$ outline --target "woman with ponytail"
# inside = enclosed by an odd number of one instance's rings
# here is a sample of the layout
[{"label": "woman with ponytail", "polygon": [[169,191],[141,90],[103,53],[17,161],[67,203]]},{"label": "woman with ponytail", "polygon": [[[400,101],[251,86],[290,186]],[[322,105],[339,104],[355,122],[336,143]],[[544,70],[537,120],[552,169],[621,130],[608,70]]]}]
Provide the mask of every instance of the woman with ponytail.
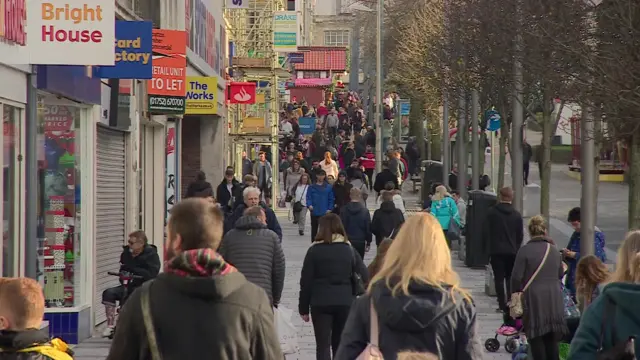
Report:
[{"label": "woman with ponytail", "polygon": [[[629,340],[630,336],[640,336],[640,312],[638,312],[638,303],[640,303],[640,231],[636,230],[628,233],[618,251],[618,260],[615,273],[611,277],[611,282],[604,287],[601,292],[586,309],[581,318],[580,324],[571,344],[569,359],[576,360],[594,360],[602,357],[597,354],[606,353],[611,349],[624,343],[633,344]],[[635,353],[640,354],[639,341],[635,341]],[[619,350],[616,354],[622,354]]]}]

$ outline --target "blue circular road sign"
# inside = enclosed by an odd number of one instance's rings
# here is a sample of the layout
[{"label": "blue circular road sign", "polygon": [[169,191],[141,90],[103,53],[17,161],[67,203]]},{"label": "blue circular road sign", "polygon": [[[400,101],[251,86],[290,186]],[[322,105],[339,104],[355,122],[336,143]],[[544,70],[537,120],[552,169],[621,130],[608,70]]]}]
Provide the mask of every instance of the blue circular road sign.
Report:
[{"label": "blue circular road sign", "polygon": [[486,112],[487,130],[490,131],[497,131],[499,130],[501,125],[500,123],[501,117],[499,113],[495,110],[490,110]]}]

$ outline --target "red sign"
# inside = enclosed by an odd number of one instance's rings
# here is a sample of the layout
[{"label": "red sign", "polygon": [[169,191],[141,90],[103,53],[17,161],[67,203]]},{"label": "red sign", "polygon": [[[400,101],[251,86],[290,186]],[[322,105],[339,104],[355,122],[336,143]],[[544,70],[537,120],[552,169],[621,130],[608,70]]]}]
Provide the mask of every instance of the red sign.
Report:
[{"label": "red sign", "polygon": [[170,127],[172,128],[168,128],[166,140],[166,154],[169,155],[175,152],[175,127]]},{"label": "red sign", "polygon": [[256,101],[256,83],[246,82],[230,82],[227,87],[227,100],[232,104],[254,104]]},{"label": "red sign", "polygon": [[71,130],[72,128],[74,117],[73,119],[73,114],[69,108],[65,106],[47,106],[44,110],[44,128],[45,132],[62,132]]},{"label": "red sign", "polygon": [[26,11],[25,0],[0,0],[0,39],[4,39],[9,42],[25,46],[26,34],[25,27]]}]

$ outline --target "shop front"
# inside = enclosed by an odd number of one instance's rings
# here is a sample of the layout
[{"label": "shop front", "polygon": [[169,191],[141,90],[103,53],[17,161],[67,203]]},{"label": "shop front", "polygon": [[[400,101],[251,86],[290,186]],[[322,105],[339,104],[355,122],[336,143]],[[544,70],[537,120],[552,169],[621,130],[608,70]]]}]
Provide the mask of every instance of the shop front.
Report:
[{"label": "shop front", "polygon": [[38,154],[38,202],[37,206],[38,226],[38,241],[37,268],[38,279],[44,290],[46,309],[45,320],[49,320],[49,328],[51,336],[60,337],[69,343],[74,344],[90,336],[92,331],[94,299],[96,292],[94,278],[96,243],[95,199],[99,196],[94,195],[95,186],[96,150],[96,125],[100,118],[100,80],[86,76],[86,69],[81,66],[38,66],[37,75],[38,99]]}]

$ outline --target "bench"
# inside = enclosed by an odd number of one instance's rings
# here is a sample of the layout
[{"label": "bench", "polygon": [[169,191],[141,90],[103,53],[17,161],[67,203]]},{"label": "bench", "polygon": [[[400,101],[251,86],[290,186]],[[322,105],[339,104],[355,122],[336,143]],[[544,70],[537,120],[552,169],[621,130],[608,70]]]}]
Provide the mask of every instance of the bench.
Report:
[{"label": "bench", "polygon": [[419,191],[418,187],[421,186],[421,177],[418,175],[412,175],[410,179],[412,183],[412,188],[414,193],[416,193]]}]

